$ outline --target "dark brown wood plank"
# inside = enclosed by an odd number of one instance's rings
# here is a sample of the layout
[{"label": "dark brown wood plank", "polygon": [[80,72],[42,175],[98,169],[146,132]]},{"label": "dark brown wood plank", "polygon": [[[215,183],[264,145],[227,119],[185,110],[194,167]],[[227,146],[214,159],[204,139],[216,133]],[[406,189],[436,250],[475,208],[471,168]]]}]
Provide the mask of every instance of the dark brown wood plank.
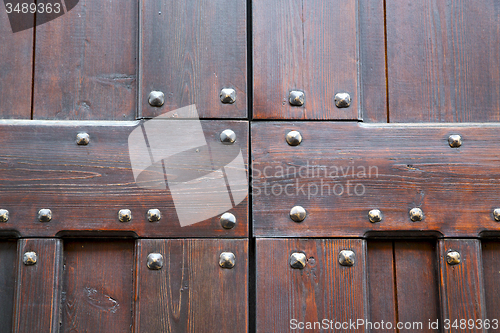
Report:
[{"label": "dark brown wood plank", "polygon": [[[14,319],[14,327],[13,332],[57,332],[59,328],[60,313],[62,261],[62,241],[58,239],[22,239],[18,241],[18,273],[16,285],[16,307]],[[37,255],[37,260],[35,265],[27,265],[23,264],[23,255],[27,252],[35,252]]]},{"label": "dark brown wood plank", "polygon": [[[479,240],[475,239],[443,239],[439,241],[440,259],[440,278],[442,313],[442,319],[444,324],[446,319],[450,320],[450,325],[449,329],[444,328],[443,332],[488,332],[484,327],[484,321],[486,317],[484,290],[482,271],[481,245]],[[448,251],[458,251],[461,258],[461,263],[454,265],[447,264],[447,255]],[[483,325],[479,326],[474,325],[460,328],[460,320],[467,320],[482,321]],[[458,328],[452,326],[457,319]]]},{"label": "dark brown wood plank", "polygon": [[[412,232],[421,236],[424,231],[437,235],[476,237],[485,230],[500,231],[500,224],[494,220],[492,212],[498,205],[498,187],[500,183],[499,127],[495,125],[476,124],[469,126],[435,125],[405,125],[316,122],[258,122],[252,124],[253,217],[255,235],[259,237],[275,237],[279,236],[296,237],[358,237],[373,233]],[[291,208],[297,205],[304,207],[307,212],[307,218],[301,223],[293,222],[289,215]],[[289,146],[284,137],[291,130],[299,131],[304,139],[299,146]],[[410,220],[409,211],[417,206],[424,211],[424,220],[416,223]],[[383,222],[369,223],[368,212],[372,209],[380,209],[383,214]],[[451,148],[447,140],[452,133],[462,135],[463,145],[459,148]]]},{"label": "dark brown wood plank", "polygon": [[491,240],[484,240],[481,242],[482,248],[482,254],[484,286],[484,296],[486,308],[486,314],[485,318],[491,320],[500,318],[500,299],[496,291],[500,290],[500,243],[498,239],[493,239]]},{"label": "dark brown wood plank", "polygon": [[[140,115],[144,117],[153,117],[195,103],[201,118],[247,118],[246,2],[242,0],[225,1],[221,0],[151,1],[141,0],[141,40],[140,45],[141,55],[140,64],[141,68]],[[148,96],[152,90],[162,91],[166,99],[162,107],[152,107],[148,102]],[[220,93],[222,88],[231,88],[236,90],[236,101],[232,104],[221,104]]]},{"label": "dark brown wood plank", "polygon": [[473,1],[455,1],[451,2],[436,0],[412,1],[387,1],[387,31],[390,122],[498,122],[500,118],[500,50],[500,7],[497,0],[488,0],[477,3]]},{"label": "dark brown wood plank", "polygon": [[[366,248],[364,240],[356,239],[331,239],[327,240],[301,239],[257,239],[256,252],[256,305],[256,332],[287,332],[297,330],[303,322],[306,329],[309,321],[315,332],[320,331],[317,326],[314,330],[314,322],[321,322],[326,318],[331,326],[331,320],[342,323],[367,318],[367,309],[365,271],[366,262],[365,257]],[[289,263],[289,256],[295,252],[301,252],[306,255],[307,263],[304,269],[293,269]],[[351,267],[340,265],[338,260],[339,252],[346,249],[354,251],[356,256],[355,264]],[[357,326],[357,330],[343,328],[342,332],[365,332],[365,326]]]},{"label": "dark brown wood plank", "polygon": [[[254,1],[252,10],[253,16],[253,109],[255,118],[268,119],[358,119],[358,105],[357,28],[357,1],[279,0],[274,2]],[[305,104],[299,107],[289,105],[289,96],[290,90],[302,90],[305,94]],[[352,102],[349,108],[337,108],[335,104],[335,93],[346,92],[351,95]]]},{"label": "dark brown wood plank", "polygon": [[68,239],[64,244],[64,261],[62,307],[62,316],[60,332],[131,332],[133,320],[134,270],[135,248],[133,240],[114,240],[110,241],[74,240]]},{"label": "dark brown wood plank", "polygon": [[[248,233],[247,216],[248,212],[246,168],[248,152],[248,122],[240,121],[200,122],[206,144],[169,159],[171,166],[190,175],[185,181],[192,181],[194,188],[178,191],[184,199],[175,203],[169,189],[165,189],[165,176],[161,168],[161,174],[150,173],[163,182],[164,189],[141,188],[136,184],[129,155],[128,137],[137,128],[141,140],[145,141],[140,125],[150,126],[143,122],[25,122],[17,121],[15,125],[1,125],[0,169],[2,189],[0,196],[1,208],[10,210],[10,219],[8,223],[0,223],[0,230],[15,230],[24,236],[39,236],[70,235],[101,232],[123,235],[134,234],[143,237],[245,237]],[[191,225],[181,226],[178,215],[180,211],[194,214],[203,209],[212,214]],[[237,219],[234,229],[224,229],[219,221],[221,214],[230,211]],[[229,128],[236,133],[236,142],[232,145],[223,145],[219,137],[221,132]],[[52,221],[42,224],[37,218],[37,212],[42,208],[52,209]],[[157,145],[153,142],[171,142],[173,137],[162,132],[160,136],[148,135],[150,145]],[[162,214],[161,221],[152,223],[147,220],[148,209],[159,209]],[[117,212],[122,209],[131,209],[132,221],[125,223],[119,222]],[[145,143],[132,149],[145,161],[151,160]],[[90,135],[90,143],[86,146],[76,144],[76,134],[85,131]],[[223,168],[230,188],[221,178],[223,173],[215,173],[214,177],[206,174]],[[239,152],[241,165],[229,166],[236,157]],[[244,175],[240,178],[231,176],[235,170]],[[175,170],[167,173],[167,179],[176,175]],[[227,193],[225,200],[217,201],[221,194]],[[197,184],[205,184],[198,192]],[[213,179],[215,183],[211,186],[206,185]],[[203,176],[204,181],[193,181]]]},{"label": "dark brown wood plank", "polygon": [[126,120],[135,119],[137,114],[137,82],[136,78],[138,18],[138,6],[135,0],[125,0],[99,1],[81,0],[68,13],[54,20],[36,27],[36,39],[33,119],[70,119],[85,120],[89,119]]},{"label": "dark brown wood plank", "polygon": [[[137,284],[134,332],[248,332],[248,240],[186,239],[174,239],[170,240],[137,240]],[[162,253],[164,264],[161,270],[152,270],[147,268],[147,256],[151,253]],[[232,252],[235,256],[235,266],[231,268],[222,268],[218,265],[221,252]]]},{"label": "dark brown wood plank", "polygon": [[12,240],[1,240],[0,243],[0,327],[7,332],[12,332],[12,328],[13,324],[12,319],[13,319],[15,282],[18,262],[17,247],[17,242]]}]

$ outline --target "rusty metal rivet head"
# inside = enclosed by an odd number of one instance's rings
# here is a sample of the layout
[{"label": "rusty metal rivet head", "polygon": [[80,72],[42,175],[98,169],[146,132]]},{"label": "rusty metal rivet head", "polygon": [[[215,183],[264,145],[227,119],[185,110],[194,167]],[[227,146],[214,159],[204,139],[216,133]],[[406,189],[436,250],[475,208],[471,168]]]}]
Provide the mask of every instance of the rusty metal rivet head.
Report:
[{"label": "rusty metal rivet head", "polygon": [[37,262],[37,255],[35,252],[29,251],[31,252],[25,252],[23,256],[23,263],[26,265],[35,265]]},{"label": "rusty metal rivet head", "polygon": [[448,140],[450,147],[455,148],[461,147],[461,146],[463,142],[462,137],[459,135],[450,135],[448,139]]},{"label": "rusty metal rivet head", "polygon": [[120,222],[127,222],[131,221],[132,217],[132,214],[130,210],[128,209],[120,209],[118,213],[118,218]]},{"label": "rusty metal rivet head", "polygon": [[373,209],[368,212],[369,221],[373,223],[381,222],[383,218],[382,213],[379,209]]},{"label": "rusty metal rivet head", "polygon": [[351,102],[351,98],[349,94],[347,93],[337,93],[335,96],[335,105],[339,108],[346,108],[350,106]]},{"label": "rusty metal rivet head", "polygon": [[231,129],[227,129],[223,131],[222,131],[220,135],[220,141],[224,144],[225,144],[229,145],[234,143],[236,139],[236,134]]},{"label": "rusty metal rivet head", "polygon": [[493,214],[495,221],[500,222],[500,208],[497,208],[493,210]]},{"label": "rusty metal rivet head", "polygon": [[82,132],[83,133],[78,133],[76,137],[76,143],[79,145],[88,145],[90,140],[89,135],[88,133]]},{"label": "rusty metal rivet head", "polygon": [[9,218],[9,211],[5,209],[0,209],[0,221],[1,223],[5,223],[8,222]]},{"label": "rusty metal rivet head", "polygon": [[421,221],[424,219],[424,215],[422,209],[418,208],[412,208],[409,212],[410,217],[411,221],[416,222]]},{"label": "rusty metal rivet head", "polygon": [[151,91],[148,98],[148,101],[150,105],[156,107],[160,107],[164,104],[165,100],[165,97],[163,92],[159,91]]},{"label": "rusty metal rivet head", "polygon": [[451,250],[447,252],[446,259],[448,264],[451,265],[455,265],[460,264],[461,260],[461,258],[460,253],[456,251]]},{"label": "rusty metal rivet head", "polygon": [[305,253],[295,252],[291,254],[289,259],[289,263],[291,267],[297,269],[301,269],[305,268],[307,260],[306,257]]},{"label": "rusty metal rivet head", "polygon": [[160,221],[161,217],[161,213],[159,209],[149,209],[147,213],[147,217],[149,222],[156,222]]},{"label": "rusty metal rivet head", "polygon": [[163,263],[163,258],[162,254],[158,253],[149,253],[147,257],[147,267],[152,270],[159,270],[163,267],[164,261]]},{"label": "rusty metal rivet head", "polygon": [[341,251],[340,252],[338,258],[340,265],[345,266],[353,266],[355,263],[355,253],[351,250],[343,250]]},{"label": "rusty metal rivet head", "polygon": [[52,213],[50,209],[40,209],[38,213],[38,220],[41,222],[50,222],[52,218]]},{"label": "rusty metal rivet head", "polygon": [[300,133],[300,132],[293,130],[295,131],[291,131],[286,134],[286,139],[287,143],[291,146],[295,146],[299,145],[302,141],[302,137]]},{"label": "rusty metal rivet head", "polygon": [[223,228],[228,229],[230,229],[234,227],[236,223],[236,219],[234,215],[230,213],[224,213],[220,218],[220,222]]},{"label": "rusty metal rivet head", "polygon": [[306,218],[307,214],[306,210],[301,206],[294,206],[290,211],[290,218],[295,222],[301,222]]},{"label": "rusty metal rivet head", "polygon": [[220,94],[220,99],[222,103],[227,104],[233,104],[236,100],[236,92],[234,89],[230,88],[222,88]]},{"label": "rusty metal rivet head", "polygon": [[234,253],[230,252],[223,252],[220,254],[219,263],[220,267],[225,268],[233,268],[235,265],[235,257]]},{"label": "rusty metal rivet head", "polygon": [[304,105],[305,100],[305,96],[304,92],[296,90],[292,90],[289,94],[289,103],[293,106],[300,106]]}]

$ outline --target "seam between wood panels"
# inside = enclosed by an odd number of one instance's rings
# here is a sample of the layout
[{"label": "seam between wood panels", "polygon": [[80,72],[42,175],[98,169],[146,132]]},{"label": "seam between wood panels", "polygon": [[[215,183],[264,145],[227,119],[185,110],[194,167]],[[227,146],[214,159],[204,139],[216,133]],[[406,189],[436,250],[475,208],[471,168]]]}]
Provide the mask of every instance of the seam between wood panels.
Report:
[{"label": "seam between wood panels", "polygon": [[[397,273],[396,264],[395,245],[395,241],[392,241],[392,251],[393,259],[392,263],[393,269],[394,292],[395,310],[395,315],[396,323],[400,322],[399,321],[399,310],[398,303],[397,282]],[[398,328],[396,326],[396,332],[400,332]]]},{"label": "seam between wood panels", "polygon": [[386,0],[383,1],[384,23],[384,42],[385,62],[385,66],[386,98],[387,122],[388,123],[390,123],[390,119],[389,98],[389,84],[388,63],[388,43],[387,22],[387,11]]},{"label": "seam between wood panels", "polygon": [[[37,11],[35,11],[33,18],[33,31],[32,52],[32,77],[31,96],[31,100],[30,119],[33,120],[34,118],[34,100],[35,78],[35,66],[36,44],[36,19]],[[36,8],[38,8],[38,0],[35,0],[34,3],[36,4]]]}]

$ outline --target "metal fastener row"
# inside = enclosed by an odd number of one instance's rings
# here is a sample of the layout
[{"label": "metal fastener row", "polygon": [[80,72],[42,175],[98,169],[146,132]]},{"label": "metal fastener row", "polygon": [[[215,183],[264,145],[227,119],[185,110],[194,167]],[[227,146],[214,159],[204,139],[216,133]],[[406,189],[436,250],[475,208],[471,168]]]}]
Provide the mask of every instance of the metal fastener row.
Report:
[{"label": "metal fastener row", "polygon": [[[147,259],[146,266],[151,270],[161,270],[164,264],[164,259],[162,254],[158,253],[151,253],[147,255]],[[222,252],[219,257],[219,266],[222,268],[226,268],[230,269],[234,267],[236,259],[234,253],[230,252]]]},{"label": "metal fastener row", "polygon": [[[305,253],[301,252],[295,252],[290,255],[289,260],[289,264],[292,268],[299,269],[304,269],[306,266],[308,261]],[[347,249],[340,251],[338,255],[338,261],[340,265],[345,266],[354,266],[356,260],[354,251]]]},{"label": "metal fastener row", "polygon": [[[222,88],[220,92],[219,96],[221,103],[226,104],[232,104],[236,102],[236,93],[235,89],[231,88]],[[149,104],[154,107],[160,107],[164,105],[165,101],[165,96],[163,92],[155,90],[150,92],[148,99]]]}]

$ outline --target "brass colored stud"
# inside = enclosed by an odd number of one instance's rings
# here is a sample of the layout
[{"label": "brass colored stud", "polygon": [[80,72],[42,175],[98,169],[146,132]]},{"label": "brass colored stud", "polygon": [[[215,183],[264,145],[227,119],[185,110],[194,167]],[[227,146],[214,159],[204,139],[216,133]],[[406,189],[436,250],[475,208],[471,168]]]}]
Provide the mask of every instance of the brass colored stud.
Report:
[{"label": "brass colored stud", "polygon": [[120,222],[130,222],[132,218],[132,214],[130,210],[128,209],[120,209],[118,213],[118,218]]},{"label": "brass colored stud", "polygon": [[163,266],[164,263],[162,254],[158,253],[149,253],[147,257],[147,267],[152,270],[160,270]]},{"label": "brass colored stud", "polygon": [[335,105],[339,108],[346,108],[350,106],[351,102],[351,98],[349,94],[347,93],[337,93],[335,96]]},{"label": "brass colored stud", "polygon": [[290,218],[295,222],[301,222],[306,218],[307,214],[306,210],[301,206],[294,206],[290,211]]},{"label": "brass colored stud", "polygon": [[412,208],[409,212],[410,217],[411,221],[416,222],[421,221],[424,219],[424,215],[422,209],[418,208]]},{"label": "brass colored stud", "polygon": [[446,259],[448,264],[451,265],[456,265],[461,263],[461,258],[460,253],[456,251],[451,250],[447,252]]},{"label": "brass colored stud", "polygon": [[462,137],[459,135],[450,135],[448,139],[448,140],[450,147],[455,148],[460,148],[463,142]]},{"label": "brass colored stud", "polygon": [[159,209],[149,209],[147,213],[148,221],[151,222],[156,222],[160,221],[161,217],[161,213]]},{"label": "brass colored stud", "polygon": [[302,137],[300,133],[300,132],[293,130],[295,131],[291,131],[286,134],[286,139],[287,143],[291,146],[298,146],[302,141]]},{"label": "brass colored stud", "polygon": [[222,131],[220,135],[220,140],[223,144],[230,145],[234,143],[236,139],[236,134],[231,129],[227,129],[223,131]]},{"label": "brass colored stud", "polygon": [[341,251],[340,252],[338,258],[340,265],[345,266],[353,266],[355,263],[355,253],[351,250],[343,250]]},{"label": "brass colored stud", "polygon": [[32,252],[25,252],[23,256],[23,261],[24,265],[30,266],[31,265],[35,265],[37,262],[37,255],[36,253],[31,251]]},{"label": "brass colored stud", "polygon": [[383,218],[382,212],[380,210],[376,209],[371,209],[368,214],[369,220],[372,224],[373,223],[381,222]]},{"label": "brass colored stud", "polygon": [[493,214],[495,221],[500,222],[500,208],[497,208],[493,210]]},{"label": "brass colored stud", "polygon": [[90,140],[89,135],[88,133],[82,132],[83,133],[78,133],[76,139],[76,143],[79,145],[88,145]]},{"label": "brass colored stud", "polygon": [[50,209],[40,209],[38,213],[38,220],[41,222],[50,222],[52,218],[52,213]]},{"label": "brass colored stud", "polygon": [[305,268],[306,264],[307,261],[306,256],[304,253],[296,252],[290,255],[289,261],[289,265],[293,268],[297,269],[301,269]]},{"label": "brass colored stud", "polygon": [[8,222],[9,218],[9,211],[5,209],[0,209],[0,223],[4,223]]},{"label": "brass colored stud", "polygon": [[304,105],[305,100],[305,96],[304,92],[296,90],[292,90],[289,94],[289,103],[293,106],[300,106]]},{"label": "brass colored stud", "polygon": [[224,268],[228,268],[230,269],[234,267],[235,265],[235,255],[231,252],[223,252],[220,254],[219,263],[220,267]]},{"label": "brass colored stud", "polygon": [[233,104],[236,100],[236,92],[234,89],[230,88],[223,88],[220,93],[220,99],[222,103],[227,104]]},{"label": "brass colored stud", "polygon": [[223,228],[228,229],[232,229],[236,224],[236,219],[234,215],[230,213],[224,213],[220,218],[220,222]]},{"label": "brass colored stud", "polygon": [[149,104],[154,107],[160,107],[164,104],[165,100],[165,97],[163,92],[159,91],[151,91],[149,95],[148,100]]}]

